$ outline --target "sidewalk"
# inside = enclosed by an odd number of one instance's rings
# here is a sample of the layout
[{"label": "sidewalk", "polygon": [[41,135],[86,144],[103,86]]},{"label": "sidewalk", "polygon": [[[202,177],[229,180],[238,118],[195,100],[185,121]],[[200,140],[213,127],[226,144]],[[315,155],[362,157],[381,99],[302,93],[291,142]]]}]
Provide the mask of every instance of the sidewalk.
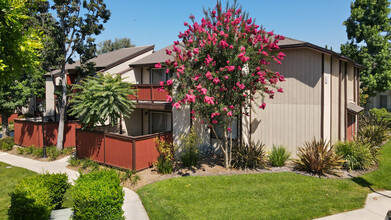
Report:
[{"label": "sidewalk", "polygon": [[[56,161],[48,162],[43,162],[23,157],[10,154],[4,152],[0,152],[0,161],[15,166],[20,167],[31,170],[38,173],[43,173],[47,172],[52,173],[66,173],[69,177],[71,184],[79,177],[79,173],[73,170],[66,168],[68,164],[67,159],[68,161],[69,156]],[[124,188],[125,195],[124,200],[123,208],[126,219],[131,220],[135,219],[139,220],[149,219],[149,218],[142,204],[140,199],[136,193],[128,188]]]},{"label": "sidewalk", "polygon": [[389,210],[391,210],[391,191],[379,191],[381,192],[376,192],[369,194],[367,198],[365,207],[361,209],[329,216],[317,219],[320,220],[343,220],[350,219],[361,220],[359,219],[366,220],[385,220],[386,215]]}]

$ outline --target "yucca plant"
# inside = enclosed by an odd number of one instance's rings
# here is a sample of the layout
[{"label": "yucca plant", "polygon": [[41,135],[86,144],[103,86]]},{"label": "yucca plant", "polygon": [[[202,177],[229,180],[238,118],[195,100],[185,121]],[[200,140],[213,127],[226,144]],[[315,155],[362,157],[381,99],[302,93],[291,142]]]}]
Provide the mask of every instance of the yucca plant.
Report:
[{"label": "yucca plant", "polygon": [[235,168],[239,169],[239,168],[243,169],[250,168],[250,169],[257,168],[265,167],[266,165],[266,154],[264,149],[265,145],[261,143],[257,143],[259,144],[254,144],[250,145],[246,144],[236,144],[233,146],[232,153],[232,166]]},{"label": "yucca plant", "polygon": [[285,147],[281,145],[282,146],[273,146],[273,147],[268,156],[270,163],[273,166],[280,167],[285,165],[285,163],[289,158],[291,154]]},{"label": "yucca plant", "polygon": [[315,138],[310,142],[306,142],[304,147],[298,147],[299,152],[297,153],[298,159],[294,160],[295,166],[296,169],[303,170],[315,174],[320,175],[324,175],[325,173],[336,174],[335,170],[339,170],[344,161],[341,157],[335,154],[333,147],[330,143],[325,141],[321,138],[318,142]]},{"label": "yucca plant", "polygon": [[340,142],[336,144],[336,154],[342,157],[345,161],[343,165],[346,169],[355,170],[364,170],[368,168],[375,163],[375,158],[373,158],[371,153],[369,144],[355,141],[346,141],[344,142]]},{"label": "yucca plant", "polygon": [[378,153],[376,147],[380,145],[390,138],[390,133],[391,121],[384,117],[378,117],[378,115],[372,112],[365,115],[360,116],[359,127],[356,140],[360,142],[364,142],[371,145],[371,153],[374,155]]},{"label": "yucca plant", "polygon": [[103,125],[109,119],[111,125],[113,126],[117,124],[121,115],[128,116],[133,112],[135,106],[134,101],[130,100],[128,97],[136,94],[136,90],[133,88],[131,83],[123,81],[119,75],[114,75],[99,73],[97,75],[88,77],[79,84],[74,85],[74,89],[75,93],[72,94],[70,102],[71,104],[70,114],[78,117],[81,122],[83,129],[87,127],[92,127],[96,125]]}]

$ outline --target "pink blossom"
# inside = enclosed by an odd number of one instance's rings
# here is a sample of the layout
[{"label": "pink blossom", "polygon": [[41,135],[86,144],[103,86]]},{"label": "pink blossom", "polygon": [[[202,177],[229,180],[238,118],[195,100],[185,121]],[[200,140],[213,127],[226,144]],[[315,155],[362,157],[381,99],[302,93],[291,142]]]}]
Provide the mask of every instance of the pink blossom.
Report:
[{"label": "pink blossom", "polygon": [[160,86],[164,86],[165,84],[165,82],[164,81],[160,81]]},{"label": "pink blossom", "polygon": [[201,88],[200,90],[201,94],[205,95],[207,93],[207,89],[205,88]]},{"label": "pink blossom", "polygon": [[220,81],[217,77],[213,79],[214,84],[216,84],[220,82]]},{"label": "pink blossom", "polygon": [[232,105],[229,106],[230,109],[234,109],[234,106]]},{"label": "pink blossom", "polygon": [[268,56],[268,53],[265,51],[260,52],[265,56]]},{"label": "pink blossom", "polygon": [[279,52],[278,57],[278,59],[283,60],[286,55],[282,52]]},{"label": "pink blossom", "polygon": [[170,71],[169,69],[166,69],[166,70],[167,75]]},{"label": "pink blossom", "polygon": [[167,84],[168,86],[174,83],[173,82],[170,78],[168,81],[167,79]]},{"label": "pink blossom", "polygon": [[177,45],[179,44],[179,41],[174,41],[174,44]]},{"label": "pink blossom", "polygon": [[235,66],[228,66],[226,67],[229,72],[231,72],[235,70]]},{"label": "pink blossom", "polygon": [[195,16],[191,14],[189,17],[189,19],[195,19]]},{"label": "pink blossom", "polygon": [[281,81],[287,81],[285,80],[283,75],[280,75],[279,80],[279,81],[283,82]]},{"label": "pink blossom", "polygon": [[283,89],[281,88],[280,87],[277,91],[281,93],[283,93]]},{"label": "pink blossom", "polygon": [[232,116],[232,111],[231,111],[227,113],[227,116]]},{"label": "pink blossom", "polygon": [[184,22],[184,26],[188,26],[188,23],[186,22]]},{"label": "pink blossom", "polygon": [[262,103],[259,107],[261,109],[265,109],[266,105],[266,103]]},{"label": "pink blossom", "polygon": [[195,117],[193,116],[190,118],[193,120],[195,120]]},{"label": "pink blossom", "polygon": [[170,95],[167,95],[166,101],[168,102],[172,102],[173,99],[172,98]]},{"label": "pink blossom", "polygon": [[215,118],[213,117],[218,116],[221,114],[217,112],[218,113],[211,113],[211,118]]},{"label": "pink blossom", "polygon": [[164,92],[165,91],[164,87],[160,87],[156,90],[159,92]]},{"label": "pink blossom", "polygon": [[231,132],[233,130],[231,128],[227,128],[227,130]]},{"label": "pink blossom", "polygon": [[155,64],[155,68],[161,68],[163,66],[159,63],[157,64]]},{"label": "pink blossom", "polygon": [[208,71],[205,75],[207,79],[212,80],[213,78],[212,74]]},{"label": "pink blossom", "polygon": [[195,81],[197,81],[199,79],[199,75],[197,75],[192,79]]},{"label": "pink blossom", "polygon": [[228,111],[227,107],[224,107],[223,109],[224,111]]},{"label": "pink blossom", "polygon": [[166,54],[171,55],[172,53],[172,51],[171,50],[167,50],[166,48]]},{"label": "pink blossom", "polygon": [[173,104],[173,108],[174,107],[177,109],[181,107],[181,105],[177,102]]},{"label": "pink blossom", "polygon": [[194,54],[198,54],[199,52],[199,48],[194,48],[193,50]]},{"label": "pink blossom", "polygon": [[201,120],[201,123],[203,123],[205,122]]},{"label": "pink blossom", "polygon": [[243,90],[245,87],[245,85],[244,84],[240,84],[238,81],[236,84],[239,88]]},{"label": "pink blossom", "polygon": [[229,78],[226,74],[224,77],[225,79],[229,79]]},{"label": "pink blossom", "polygon": [[196,112],[193,110],[189,113],[194,114]]},{"label": "pink blossom", "polygon": [[193,102],[194,103],[196,99],[196,96],[195,95],[187,94],[186,93],[186,98],[189,103]]},{"label": "pink blossom", "polygon": [[252,18],[248,18],[250,19],[247,19],[246,23],[249,24],[253,23],[252,22]]},{"label": "pink blossom", "polygon": [[218,121],[216,120],[212,120],[213,125],[214,124],[218,123]]},{"label": "pink blossom", "polygon": [[207,66],[208,65],[213,61],[213,57],[212,59],[209,54],[207,54],[207,58],[205,58],[205,62]]},{"label": "pink blossom", "polygon": [[205,103],[209,104],[214,105],[214,97],[205,96],[204,101]]}]

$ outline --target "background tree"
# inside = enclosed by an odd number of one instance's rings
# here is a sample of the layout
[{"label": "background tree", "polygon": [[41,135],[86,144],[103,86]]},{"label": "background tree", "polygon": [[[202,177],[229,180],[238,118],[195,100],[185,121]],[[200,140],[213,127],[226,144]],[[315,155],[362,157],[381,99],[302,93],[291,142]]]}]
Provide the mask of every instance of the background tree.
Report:
[{"label": "background tree", "polygon": [[[55,42],[61,50],[61,56],[58,57],[57,62],[60,67],[61,71],[60,75],[62,92],[62,99],[59,105],[59,115],[60,115],[58,131],[57,147],[58,151],[63,149],[64,131],[64,125],[67,102],[67,91],[66,68],[66,64],[75,62],[72,59],[77,53],[80,57],[81,64],[89,63],[88,62],[96,53],[96,46],[94,42],[95,39],[92,36],[100,34],[103,29],[103,23],[107,22],[110,16],[110,11],[106,9],[106,6],[103,2],[103,0],[54,0],[54,6],[51,8],[55,11],[58,27],[58,31],[55,37]],[[91,67],[91,64],[86,66]]]},{"label": "background tree", "polygon": [[[284,39],[284,37],[264,30],[254,23],[253,19],[248,17],[237,4],[231,6],[227,5],[226,10],[222,9],[220,0],[214,9],[204,10],[205,17],[201,19],[201,23],[195,22],[194,16],[189,16],[193,24],[183,23],[188,29],[184,32],[179,32],[179,38],[183,40],[179,46],[179,41],[174,41],[173,49],[165,52],[173,55],[173,61],[168,60],[163,63],[167,73],[171,72],[175,79],[159,83],[163,86],[168,86],[171,95],[167,97],[167,101],[172,101],[174,107],[179,108],[183,105],[191,105],[192,118],[199,117],[202,122],[208,125],[217,138],[216,127],[223,128],[223,139],[218,138],[219,145],[225,156],[225,167],[230,167],[232,155],[232,123],[235,117],[241,117],[242,113],[248,115],[253,103],[263,109],[266,105],[263,101],[265,96],[272,98],[276,90],[282,93],[282,89],[277,87],[276,83],[285,79],[280,73],[269,70],[268,66],[271,61],[279,63],[285,55],[278,51],[278,41]],[[262,97],[262,103],[256,103],[255,98]],[[160,68],[162,64],[156,64],[155,67]]]},{"label": "background tree", "polygon": [[361,87],[365,98],[365,95],[374,96],[376,93],[385,91],[391,89],[391,45],[390,41],[391,33],[391,25],[389,16],[390,12],[390,2],[387,0],[356,0],[351,3],[351,16],[343,23],[346,27],[347,35],[349,41],[345,44],[341,45],[341,53],[352,58],[357,62],[365,66],[360,72]]},{"label": "background tree", "polygon": [[98,49],[97,54],[101,54],[117,50],[123,48],[135,47],[136,45],[131,43],[131,40],[128,38],[116,38],[114,42],[110,40],[106,40],[98,44]]},{"label": "background tree", "polygon": [[112,76],[108,74],[99,73],[95,76],[90,76],[80,82],[82,83],[74,85],[74,89],[78,90],[78,92],[72,94],[70,114],[76,116],[80,119],[83,129],[87,127],[93,127],[97,125],[104,125],[108,119],[112,126],[117,125],[120,117],[123,115],[129,117],[135,106],[134,102],[128,98],[131,95],[135,95],[136,93],[135,89],[133,89],[132,84],[121,80],[121,76],[117,75]]},{"label": "background tree", "polygon": [[26,25],[30,18],[28,14],[29,10],[29,5],[27,0],[0,0],[0,79],[1,77],[0,84],[1,85],[11,82],[21,76],[26,71],[34,70],[39,64],[38,49],[42,47],[40,40],[38,30],[27,26]]}]

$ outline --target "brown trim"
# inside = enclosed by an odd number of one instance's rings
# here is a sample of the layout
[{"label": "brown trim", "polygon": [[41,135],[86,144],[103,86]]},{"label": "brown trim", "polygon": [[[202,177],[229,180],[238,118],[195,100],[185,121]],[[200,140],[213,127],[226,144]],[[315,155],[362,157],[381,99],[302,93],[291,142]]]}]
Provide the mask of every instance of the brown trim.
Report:
[{"label": "brown trim", "polygon": [[142,130],[141,134],[144,134],[144,109],[141,108],[141,120],[142,126],[141,124]]},{"label": "brown trim", "polygon": [[353,101],[356,102],[356,67],[353,67]]},{"label": "brown trim", "polygon": [[171,109],[171,103],[137,103],[136,106],[136,108],[150,109],[163,110]]},{"label": "brown trim", "polygon": [[252,103],[250,98],[250,114],[249,118],[250,116],[249,121],[249,143],[247,144],[251,145],[252,135],[252,128],[251,124],[252,120]]},{"label": "brown trim", "polygon": [[324,80],[324,58],[325,60],[324,55],[322,52],[321,61],[321,121],[320,125],[321,125],[320,131],[321,133],[320,135],[321,139],[324,139],[324,98],[325,94],[324,89],[325,91]]},{"label": "brown trim", "polygon": [[338,93],[338,140],[341,140],[341,94],[342,78],[342,62],[343,61],[339,60],[339,76]]},{"label": "brown trim", "polygon": [[104,152],[103,154],[104,158],[103,159],[103,163],[106,164],[106,140],[105,142],[106,138],[106,134],[104,131],[103,135],[104,145],[103,153]]},{"label": "brown trim", "polygon": [[143,80],[143,69],[145,68],[141,67],[141,80],[140,78],[141,82],[139,83],[143,84],[144,83]]},{"label": "brown trim", "polygon": [[333,75],[333,60],[331,55],[330,57],[330,143],[332,143],[332,135],[333,137],[332,129],[333,125],[332,121],[333,122],[332,118],[333,114],[332,115],[333,111],[333,102],[332,102],[333,100],[332,95],[333,95],[332,91],[333,91],[332,83]]},{"label": "brown trim", "polygon": [[335,52],[313,44],[306,42],[303,43],[297,44],[283,45],[279,46],[281,50],[282,49],[288,49],[307,48],[312,49],[314,50],[322,53],[326,53],[330,55],[333,55],[339,58],[340,60],[353,62],[355,66],[362,67],[364,67],[353,60],[351,58],[347,57]]},{"label": "brown trim", "polygon": [[117,75],[121,75],[129,71],[133,70],[133,68],[128,68],[118,73],[117,74]]},{"label": "brown trim", "polygon": [[132,169],[135,170],[136,170],[136,142],[134,138],[132,141]]},{"label": "brown trim", "polygon": [[347,106],[347,88],[348,74],[347,69],[348,65],[346,61],[345,64],[345,68],[344,73],[345,71],[344,84],[344,113],[345,117],[344,124],[344,128],[345,140],[347,140],[347,127],[348,123]]},{"label": "brown trim", "polygon": [[357,69],[357,89],[356,87],[357,91],[357,105],[360,105],[360,69]]}]

